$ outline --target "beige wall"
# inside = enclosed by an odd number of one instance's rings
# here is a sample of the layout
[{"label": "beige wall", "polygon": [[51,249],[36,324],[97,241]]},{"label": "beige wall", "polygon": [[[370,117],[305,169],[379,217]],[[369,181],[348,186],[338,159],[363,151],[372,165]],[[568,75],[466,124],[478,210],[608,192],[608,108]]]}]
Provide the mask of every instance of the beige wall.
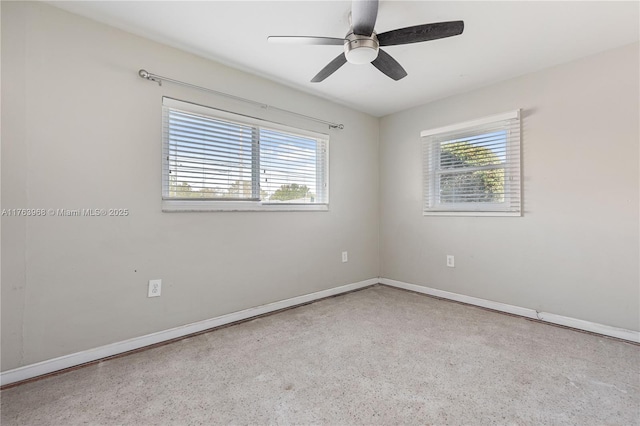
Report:
[{"label": "beige wall", "polygon": [[[384,277],[639,331],[639,218],[638,45],[633,45],[378,119],[277,84],[38,3],[2,3],[2,208],[129,208],[128,218],[2,218],[2,371],[258,305],[383,275]],[[327,212],[281,213],[161,213],[160,208],[161,99],[163,95],[266,118],[331,134],[331,210]],[[523,107],[524,218],[423,217],[421,213],[421,130]],[[330,131],[323,127],[170,84],[161,87],[136,77],[139,68],[345,124],[344,131]],[[163,278],[163,296],[152,300],[145,297],[148,279]],[[456,255],[455,269],[445,267],[445,254]],[[341,263],[340,251],[349,249],[349,263]]]},{"label": "beige wall", "polygon": [[[2,217],[2,371],[16,367],[247,308],[378,276],[378,119],[283,86],[85,19],[43,4],[2,2],[2,208],[129,208],[131,213],[127,218],[56,217],[30,218]],[[163,95],[266,118],[330,134],[330,212],[161,213],[161,101]],[[246,105],[171,84],[160,86],[137,77],[139,68],[346,125],[341,131]],[[146,297],[148,279],[163,278],[162,297],[151,299]],[[341,250],[349,250],[349,263],[341,263]]]},{"label": "beige wall", "polygon": [[[397,280],[633,330],[640,330],[639,227],[639,45],[635,44],[385,117],[380,123],[381,241],[381,276]],[[422,217],[422,178],[420,131],[507,111],[523,108],[524,217]],[[446,268],[446,254],[455,255],[456,268]]]}]

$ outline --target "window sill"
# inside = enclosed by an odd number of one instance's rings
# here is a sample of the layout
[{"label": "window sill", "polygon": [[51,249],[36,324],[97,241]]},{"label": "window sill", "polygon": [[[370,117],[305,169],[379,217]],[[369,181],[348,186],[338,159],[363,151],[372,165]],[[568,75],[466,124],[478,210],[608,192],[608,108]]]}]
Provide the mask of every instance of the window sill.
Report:
[{"label": "window sill", "polygon": [[476,217],[482,216],[505,217],[509,216],[514,217],[521,217],[523,213],[519,212],[499,212],[477,211],[423,211],[423,216],[478,216]]},{"label": "window sill", "polygon": [[290,212],[305,211],[328,211],[330,207],[326,204],[270,204],[248,201],[208,201],[162,200],[162,212],[239,212],[243,211],[247,212],[270,211]]}]

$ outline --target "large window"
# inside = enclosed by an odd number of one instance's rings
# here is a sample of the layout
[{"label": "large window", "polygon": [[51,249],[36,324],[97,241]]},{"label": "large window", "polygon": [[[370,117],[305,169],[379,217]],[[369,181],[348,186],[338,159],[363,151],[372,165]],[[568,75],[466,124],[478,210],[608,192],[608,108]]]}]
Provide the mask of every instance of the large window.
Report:
[{"label": "large window", "polygon": [[163,210],[326,210],[328,203],[328,136],[288,127],[164,97],[163,107]]},{"label": "large window", "polygon": [[469,122],[422,132],[424,157],[424,214],[505,215],[521,215],[521,190],[520,125],[519,110]]}]

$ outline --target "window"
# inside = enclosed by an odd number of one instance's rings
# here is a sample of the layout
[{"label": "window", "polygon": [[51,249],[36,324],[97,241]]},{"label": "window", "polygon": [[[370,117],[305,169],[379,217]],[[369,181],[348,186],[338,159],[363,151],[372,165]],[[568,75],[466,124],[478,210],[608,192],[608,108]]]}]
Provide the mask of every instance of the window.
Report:
[{"label": "window", "polygon": [[298,129],[163,97],[163,210],[328,210],[328,136]]},{"label": "window", "polygon": [[423,166],[424,182],[424,206],[423,211],[425,215],[521,215],[520,136],[520,115],[518,111],[422,132],[424,160]]}]

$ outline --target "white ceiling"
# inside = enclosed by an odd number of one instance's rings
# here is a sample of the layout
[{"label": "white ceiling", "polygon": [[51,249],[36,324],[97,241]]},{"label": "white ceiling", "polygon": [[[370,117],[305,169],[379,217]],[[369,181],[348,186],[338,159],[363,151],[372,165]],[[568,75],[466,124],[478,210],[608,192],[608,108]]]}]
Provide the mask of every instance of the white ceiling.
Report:
[{"label": "white ceiling", "polygon": [[[166,2],[144,1],[80,1],[51,3],[64,9],[157,41],[182,49],[335,101],[376,116],[382,116],[428,102],[637,41],[639,37],[639,3],[635,1],[623,2],[517,2],[397,1],[381,1],[376,28],[378,33],[398,28],[433,22],[465,20],[465,32],[460,36],[416,44],[384,48],[408,71],[408,76],[396,83],[369,64],[361,65],[346,64],[322,83],[309,83],[312,77],[343,50],[340,46],[300,46],[267,44],[268,35],[305,35],[343,37],[349,28],[348,15],[351,5],[350,1],[176,1]],[[148,70],[161,75],[163,70]]]}]

